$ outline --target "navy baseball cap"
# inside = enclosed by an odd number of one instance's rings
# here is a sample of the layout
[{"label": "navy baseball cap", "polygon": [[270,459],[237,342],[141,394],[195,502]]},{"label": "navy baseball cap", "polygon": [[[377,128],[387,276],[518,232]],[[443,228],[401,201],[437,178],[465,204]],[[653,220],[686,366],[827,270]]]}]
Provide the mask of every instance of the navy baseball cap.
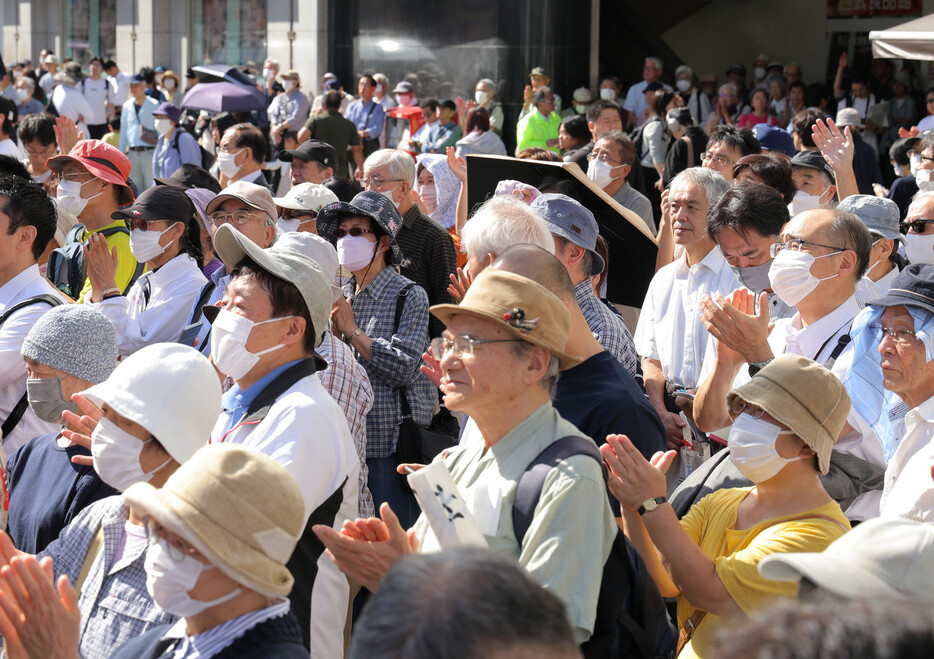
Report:
[{"label": "navy baseball cap", "polygon": [[279,161],[290,162],[294,159],[305,161],[316,161],[327,167],[336,167],[337,163],[337,154],[335,148],[323,141],[311,139],[301,144],[297,149],[280,151],[278,157]]},{"label": "navy baseball cap", "polygon": [[128,77],[128,83],[131,84],[145,83],[146,79],[144,75],[139,73],[137,73]]},{"label": "navy baseball cap", "polygon": [[348,215],[354,215],[368,217],[385,233],[389,236],[392,250],[393,262],[397,264],[401,263],[402,254],[396,240],[396,235],[402,224],[402,219],[392,202],[379,192],[371,191],[364,191],[359,193],[349,202],[334,202],[322,208],[317,215],[316,231],[318,235],[336,245],[337,239],[333,234],[339,227],[341,220]]},{"label": "navy baseball cap", "polygon": [[818,150],[805,150],[799,152],[792,157],[790,163],[792,167],[804,167],[818,170],[828,174],[831,180],[835,182],[835,178],[833,169]]},{"label": "navy baseball cap", "polygon": [[154,186],[141,193],[130,206],[112,213],[112,219],[166,220],[182,222],[188,222],[195,215],[195,208],[191,200],[180,187],[166,186]]},{"label": "navy baseball cap", "polygon": [[762,148],[771,151],[779,152],[791,157],[795,156],[797,150],[795,149],[793,140],[790,134],[782,128],[762,123],[754,126],[753,131]]},{"label": "navy baseball cap", "polygon": [[884,296],[870,301],[866,304],[883,307],[905,306],[921,309],[934,315],[934,265],[928,264],[909,264],[894,279],[891,286]]},{"label": "navy baseball cap", "polygon": [[181,110],[175,104],[168,102],[162,102],[153,113],[155,115],[165,116],[166,117],[174,122],[178,123],[181,115]]},{"label": "navy baseball cap", "polygon": [[606,267],[604,259],[596,250],[596,244],[599,228],[593,213],[575,200],[563,194],[549,193],[539,196],[529,206],[544,219],[550,232],[591,252],[592,258],[592,270],[589,276],[600,275]]}]

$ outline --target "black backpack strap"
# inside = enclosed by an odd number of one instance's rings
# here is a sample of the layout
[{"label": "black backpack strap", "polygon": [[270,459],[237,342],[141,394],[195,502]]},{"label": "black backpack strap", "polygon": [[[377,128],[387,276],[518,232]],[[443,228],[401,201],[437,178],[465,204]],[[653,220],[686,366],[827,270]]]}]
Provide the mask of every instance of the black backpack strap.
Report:
[{"label": "black backpack strap", "polygon": [[[400,290],[398,294],[394,317],[393,334],[397,333],[399,329],[402,315],[406,299],[410,290],[415,284],[410,282]],[[400,387],[400,406],[403,419],[411,417],[412,413],[405,391],[405,387]]]},{"label": "black backpack strap", "polygon": [[545,479],[550,471],[561,461],[575,455],[588,455],[598,462],[606,477],[606,471],[601,454],[593,441],[584,437],[571,435],[557,440],[544,449],[528,466],[518,480],[513,506],[512,517],[515,535],[521,546],[530,525],[541,494]]},{"label": "black backpack strap", "polygon": [[[24,393],[0,428],[0,443],[14,430],[24,415],[28,407],[28,398],[26,393]],[[41,294],[18,303],[7,309],[0,317],[0,325],[2,325],[12,314],[21,309],[35,304],[44,303],[54,307],[63,304],[63,301],[58,297],[48,294]]]},{"label": "black backpack strap", "polygon": [[836,361],[850,342],[851,342],[851,336],[847,333],[840,336],[837,343],[828,359],[823,365],[829,370],[832,369]]},{"label": "black backpack strap", "polygon": [[317,368],[313,359],[303,359],[283,372],[261,391],[250,405],[240,423],[247,423],[260,421],[265,418],[278,397],[284,393],[300,380],[316,373]]},{"label": "black backpack strap", "polygon": [[193,308],[193,313],[189,322],[194,323],[201,319],[203,315],[203,308],[207,303],[211,295],[216,288],[216,283],[212,280],[208,280],[201,289],[198,297]]}]

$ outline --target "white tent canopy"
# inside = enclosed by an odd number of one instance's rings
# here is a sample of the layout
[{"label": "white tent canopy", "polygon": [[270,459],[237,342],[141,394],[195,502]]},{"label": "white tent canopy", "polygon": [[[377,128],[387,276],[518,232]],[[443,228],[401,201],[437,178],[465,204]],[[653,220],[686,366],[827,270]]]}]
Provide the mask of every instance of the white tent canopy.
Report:
[{"label": "white tent canopy", "polygon": [[898,58],[914,60],[929,60],[934,61],[934,15],[928,15],[888,29],[869,33],[873,54],[877,58]]}]

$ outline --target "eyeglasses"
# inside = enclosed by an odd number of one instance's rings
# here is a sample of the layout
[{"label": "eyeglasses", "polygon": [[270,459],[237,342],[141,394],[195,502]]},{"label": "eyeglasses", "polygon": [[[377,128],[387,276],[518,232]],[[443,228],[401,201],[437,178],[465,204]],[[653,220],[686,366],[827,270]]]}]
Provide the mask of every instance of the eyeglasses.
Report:
[{"label": "eyeglasses", "polygon": [[360,228],[361,227],[352,227],[349,229],[337,229],[333,230],[332,234],[334,237],[339,239],[348,235],[352,237],[359,237],[364,234],[374,234],[373,230]]},{"label": "eyeglasses", "polygon": [[596,154],[592,152],[587,156],[587,161],[599,160],[606,163],[613,163],[617,165],[625,164],[620,161],[611,158],[605,153]]},{"label": "eyeglasses", "polygon": [[719,166],[725,166],[728,164],[735,164],[735,161],[721,154],[714,154],[706,151],[701,154],[702,161],[706,162],[712,160]]},{"label": "eyeglasses", "polygon": [[219,226],[225,223],[231,224],[235,226],[240,226],[251,220],[258,217],[253,211],[241,209],[228,213],[220,211],[212,213],[210,217],[212,224]]},{"label": "eyeglasses", "polygon": [[165,539],[170,557],[176,562],[181,562],[186,555],[194,555],[198,553],[196,549],[188,543],[163,527],[150,516],[148,515],[143,518],[143,523],[147,538],[150,546],[155,546],[161,539]]},{"label": "eyeglasses", "polygon": [[873,323],[869,325],[869,329],[873,332],[877,339],[881,341],[886,335],[899,346],[905,347],[910,345],[917,340],[915,331],[902,328],[889,328],[880,323]]},{"label": "eyeglasses", "polygon": [[235,154],[239,152],[243,148],[232,147],[236,150],[231,150],[231,146],[219,145],[217,149],[218,152],[221,153]]},{"label": "eyeglasses", "polygon": [[38,151],[29,149],[25,149],[25,152],[28,157],[44,157],[48,158],[54,156],[57,152],[57,148],[53,147],[45,150]]},{"label": "eyeglasses", "polygon": [[383,184],[391,182],[401,182],[405,179],[398,178],[390,179],[384,179],[377,177],[370,178],[368,177],[363,177],[360,182],[366,187],[380,188]]},{"label": "eyeglasses", "polygon": [[147,230],[150,223],[157,222],[173,223],[176,221],[170,220],[147,220],[131,218],[126,220],[126,225],[131,231],[136,229]]},{"label": "eyeglasses", "polygon": [[67,181],[78,182],[84,183],[93,180],[94,176],[88,172],[82,172],[78,173],[62,173],[61,178]]},{"label": "eyeglasses", "polygon": [[902,222],[900,226],[904,229],[912,232],[916,234],[924,233],[926,224],[934,224],[934,220],[924,219],[917,219],[909,221]]},{"label": "eyeglasses", "polygon": [[754,404],[749,403],[741,398],[737,397],[732,400],[730,411],[730,416],[734,419],[743,413],[748,414],[754,418],[759,419],[762,417],[765,412],[762,408]]},{"label": "eyeglasses", "polygon": [[430,344],[430,350],[432,355],[436,360],[440,361],[446,352],[453,350],[456,357],[460,359],[473,355],[475,345],[480,345],[496,343],[515,342],[521,342],[521,339],[510,339],[488,340],[475,339],[467,335],[459,335],[449,338],[444,336],[433,339]]},{"label": "eyeglasses", "polygon": [[316,219],[318,214],[316,211],[288,209],[284,208],[281,216],[285,219],[302,219],[307,221]]},{"label": "eyeglasses", "polygon": [[775,258],[779,252],[785,249],[793,251],[807,251],[802,249],[804,245],[808,245],[827,248],[837,251],[845,251],[846,248],[827,245],[808,241],[800,239],[789,239],[783,243],[778,241],[770,246],[769,251],[771,258]]}]

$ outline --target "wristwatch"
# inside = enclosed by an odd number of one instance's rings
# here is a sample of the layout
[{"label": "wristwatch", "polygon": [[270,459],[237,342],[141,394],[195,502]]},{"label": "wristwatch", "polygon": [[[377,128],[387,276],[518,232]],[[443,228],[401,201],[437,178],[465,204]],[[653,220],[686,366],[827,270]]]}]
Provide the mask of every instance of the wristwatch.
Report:
[{"label": "wristwatch", "polygon": [[660,505],[668,501],[666,496],[652,498],[646,499],[638,509],[637,511],[640,516],[644,515],[646,512],[650,512],[656,509]]},{"label": "wristwatch", "polygon": [[754,377],[758,372],[772,361],[772,358],[762,362],[758,362],[750,363],[747,370],[750,377]]},{"label": "wristwatch", "polygon": [[349,344],[357,337],[363,334],[363,331],[358,327],[355,331],[345,338],[345,343]]}]

